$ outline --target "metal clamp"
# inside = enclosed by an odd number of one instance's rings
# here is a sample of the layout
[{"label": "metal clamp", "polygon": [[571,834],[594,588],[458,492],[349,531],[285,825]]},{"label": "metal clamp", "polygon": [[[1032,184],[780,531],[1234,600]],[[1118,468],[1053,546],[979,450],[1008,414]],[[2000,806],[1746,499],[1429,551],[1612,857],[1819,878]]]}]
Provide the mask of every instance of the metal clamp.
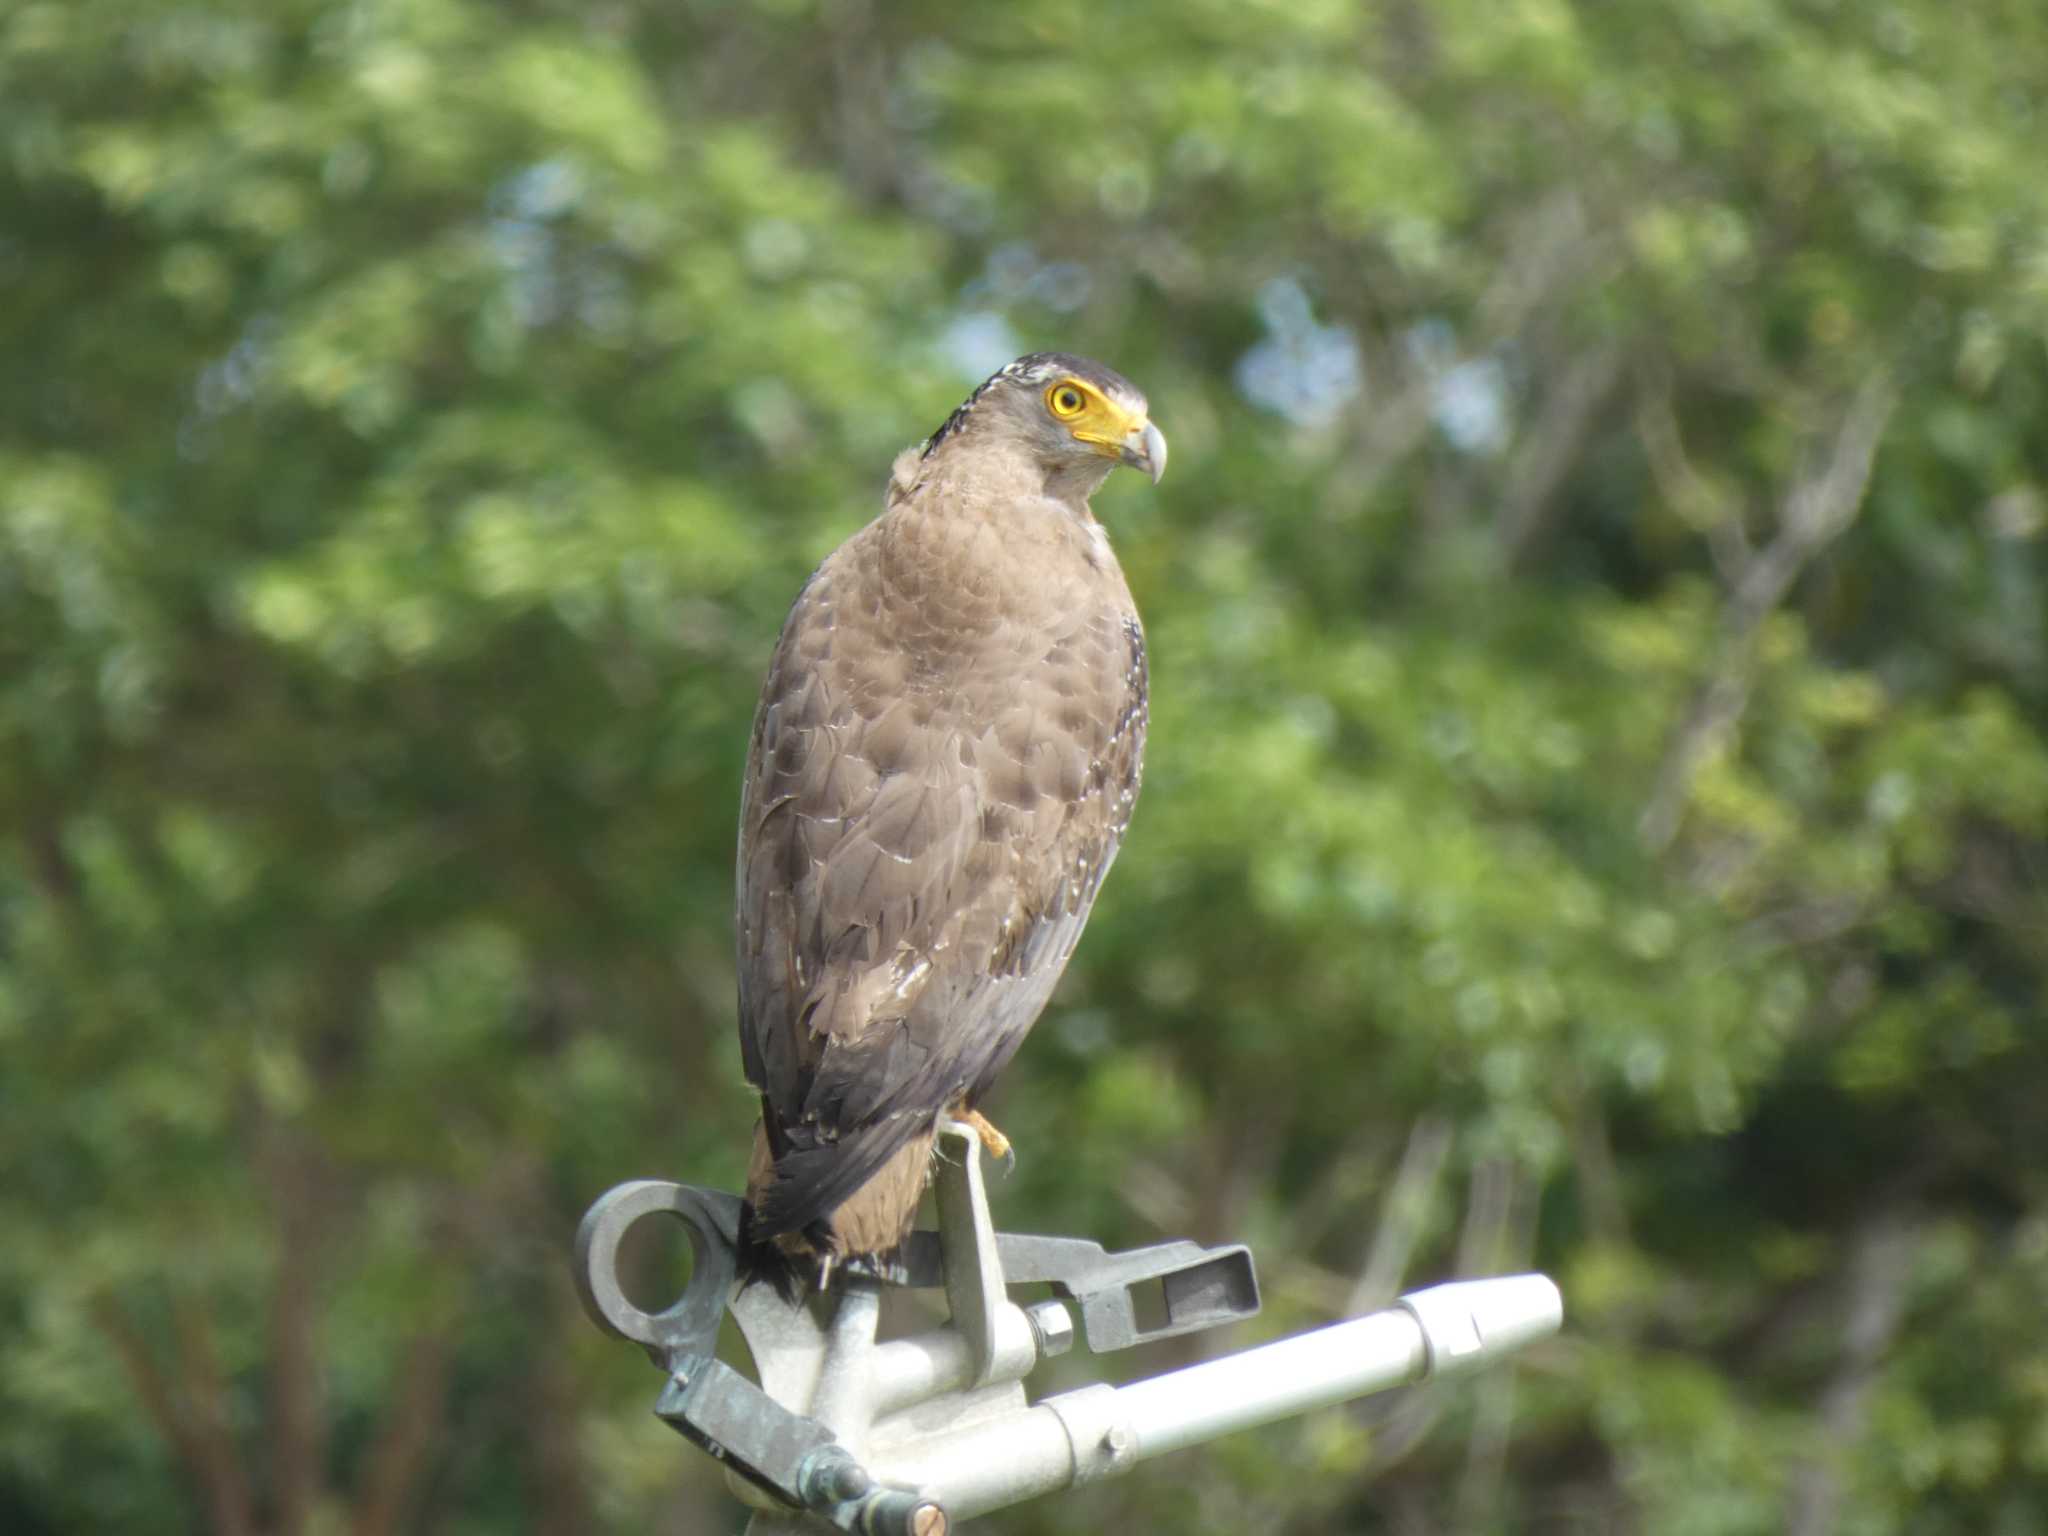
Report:
[{"label": "metal clamp", "polygon": [[[758,1508],[752,1536],[792,1536],[815,1520],[863,1536],[944,1536],[951,1520],[1087,1481],[1230,1431],[1421,1378],[1483,1367],[1558,1329],[1562,1305],[1554,1284],[1538,1274],[1458,1283],[1411,1294],[1383,1311],[1117,1387],[1098,1385],[1029,1403],[1021,1382],[1037,1363],[1072,1344],[1076,1306],[1092,1350],[1101,1352],[1243,1319],[1258,1311],[1258,1285],[1248,1249],[1178,1242],[1117,1254],[1087,1240],[995,1233],[989,1217],[977,1138],[962,1126],[940,1129],[939,1231],[915,1233],[900,1254],[906,1283],[944,1288],[953,1315],[946,1326],[903,1339],[877,1340],[883,1287],[876,1279],[844,1272],[829,1295],[790,1305],[765,1284],[736,1289],[738,1200],[730,1195],[650,1180],[621,1185],[594,1204],[577,1236],[577,1286],[592,1317],[608,1332],[641,1345],[666,1374],[656,1413],[732,1470],[735,1489]],[[653,1313],[627,1298],[617,1270],[620,1243],[635,1224],[658,1217],[683,1221],[696,1261],[682,1297]],[[727,1312],[747,1341],[759,1382],[716,1359],[714,1349]],[[1024,1308],[1008,1298],[1010,1284],[1049,1284],[1056,1296]],[[1156,1286],[1156,1314],[1140,1302]]]},{"label": "metal clamp", "polygon": [[[854,1450],[896,1415],[899,1438],[907,1410],[954,1393],[968,1417],[1021,1407],[1019,1381],[1039,1360],[1065,1351],[1075,1331],[1065,1300],[1043,1301],[1025,1310],[1008,1301],[1010,1283],[1043,1283],[1078,1305],[1090,1349],[1103,1352],[1252,1316],[1259,1306],[1249,1250],[1178,1242],[1116,1255],[1086,1240],[995,1233],[988,1209],[979,1138],[951,1122],[940,1128],[939,1229],[914,1233],[901,1254],[904,1284],[944,1289],[952,1313],[948,1335],[877,1346],[874,1282],[850,1277],[829,1327],[813,1305],[790,1307],[761,1286],[735,1291],[740,1201],[728,1194],[650,1179],[619,1185],[592,1205],[577,1233],[575,1279],[587,1311],[605,1331],[640,1345],[668,1377],[654,1411],[678,1431],[784,1507],[807,1510],[848,1531],[939,1536],[945,1511],[912,1490],[874,1478]],[[632,1227],[659,1216],[681,1221],[694,1253],[685,1294],[664,1310],[649,1312],[628,1298],[618,1273],[619,1248]],[[755,1357],[759,1384],[714,1357],[720,1324],[729,1309]],[[1136,1296],[1151,1281],[1160,1284],[1160,1318],[1140,1324]]]},{"label": "metal clamp", "polygon": [[[898,1255],[908,1285],[946,1287],[956,1320],[970,1335],[979,1335],[987,1309],[1008,1284],[1049,1283],[1056,1294],[1078,1302],[1089,1350],[1101,1354],[1245,1320],[1257,1315],[1261,1301],[1250,1249],[1241,1243],[1210,1248],[1183,1239],[1118,1253],[1108,1253],[1100,1243],[1077,1238],[994,1232],[988,1218],[976,1137],[968,1128],[949,1123],[941,1129],[941,1143],[958,1174],[939,1179],[940,1231],[914,1231]],[[1154,1281],[1159,1285],[1157,1313],[1148,1321],[1139,1321],[1141,1289]],[[960,1280],[971,1275],[977,1294],[955,1295]]]},{"label": "metal clamp", "polygon": [[[737,1266],[738,1198],[663,1181],[634,1181],[609,1191],[587,1211],[576,1238],[575,1282],[587,1311],[604,1331],[641,1345],[668,1377],[654,1411],[692,1442],[786,1506],[807,1510],[846,1531],[873,1536],[943,1536],[948,1524],[942,1507],[911,1489],[884,1485],[864,1469],[823,1422],[780,1404],[758,1385],[714,1356],[720,1324],[732,1300]],[[664,1214],[681,1220],[693,1250],[693,1272],[682,1297],[661,1312],[646,1312],[627,1297],[618,1271],[618,1252],[627,1232],[644,1220]],[[764,1335],[761,1341],[772,1357],[773,1341]]]},{"label": "metal clamp", "polygon": [[[600,1197],[585,1214],[575,1239],[574,1280],[588,1315],[608,1334],[640,1344],[660,1368],[672,1371],[681,1360],[712,1355],[736,1272],[738,1222],[741,1202],[735,1196],[662,1181],[640,1180],[619,1185]],[[693,1251],[692,1276],[682,1297],[660,1313],[648,1313],[628,1299],[618,1274],[618,1250],[628,1230],[656,1214],[680,1219]]]}]

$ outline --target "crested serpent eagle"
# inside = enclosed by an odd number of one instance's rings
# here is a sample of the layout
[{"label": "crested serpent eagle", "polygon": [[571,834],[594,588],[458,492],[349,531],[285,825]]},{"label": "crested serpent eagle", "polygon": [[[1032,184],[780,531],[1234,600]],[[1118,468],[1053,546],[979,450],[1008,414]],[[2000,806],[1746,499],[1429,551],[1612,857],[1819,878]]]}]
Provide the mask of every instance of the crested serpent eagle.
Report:
[{"label": "crested serpent eagle", "polygon": [[1079,357],[1043,352],[1018,359],[981,384],[927,441],[897,458],[881,514],[827,557],[799,594],[775,648],[754,722],[743,792],[737,864],[739,1027],[746,1075],[761,1097],[741,1241],[750,1273],[823,1285],[842,1262],[883,1270],[912,1227],[941,1119],[964,1118],[998,1157],[1009,1145],[975,1108],[1038,1017],[1068,961],[1129,820],[1139,785],[1148,698],[1143,633],[1127,584],[1088,498],[1119,463],[1160,477],[1168,450],[1139,390],[1111,369]]}]

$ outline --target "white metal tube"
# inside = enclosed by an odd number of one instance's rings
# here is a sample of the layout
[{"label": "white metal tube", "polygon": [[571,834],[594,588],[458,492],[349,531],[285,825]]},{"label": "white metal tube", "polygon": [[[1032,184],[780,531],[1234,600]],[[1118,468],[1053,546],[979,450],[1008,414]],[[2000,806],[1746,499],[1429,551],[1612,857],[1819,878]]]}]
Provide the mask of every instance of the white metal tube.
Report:
[{"label": "white metal tube", "polygon": [[876,1345],[872,1355],[871,1406],[875,1419],[896,1411],[966,1385],[972,1376],[975,1362],[970,1344],[960,1333],[947,1327]]},{"label": "white metal tube", "polygon": [[[870,1356],[869,1410],[876,1419],[972,1382],[979,1360],[972,1344],[959,1329],[950,1326],[874,1346]],[[1039,1361],[1039,1351],[1030,1321],[1015,1303],[1004,1302],[991,1309],[988,1320],[993,1340],[993,1366],[985,1386],[1022,1380]]]},{"label": "white metal tube", "polygon": [[908,1454],[888,1458],[880,1470],[890,1480],[925,1488],[957,1518],[964,1518],[1100,1476],[1118,1474],[1137,1462],[1238,1430],[1406,1383],[1426,1374],[1431,1352],[1418,1317],[1398,1307],[1114,1389],[1090,1388],[919,1445]]},{"label": "white metal tube", "polygon": [[1429,1360],[1427,1341],[1416,1317],[1406,1309],[1394,1308],[1124,1386],[1117,1391],[1117,1406],[1135,1439],[1132,1460],[1145,1459],[1206,1441],[1216,1436],[1403,1384],[1423,1376]]},{"label": "white metal tube", "polygon": [[825,1355],[808,1413],[843,1437],[860,1433],[867,1426],[868,1369],[880,1313],[880,1287],[872,1280],[857,1278],[850,1282],[841,1296],[826,1338]]},{"label": "white metal tube", "polygon": [[1075,1458],[1066,1428],[1052,1408],[1040,1405],[923,1442],[906,1453],[887,1458],[876,1470],[889,1481],[922,1489],[942,1503],[953,1518],[961,1519],[1070,1486],[1076,1479]]},{"label": "white metal tube", "polygon": [[[1407,1295],[1393,1308],[1117,1388],[1092,1386],[921,1440],[871,1461],[869,1469],[885,1480],[921,1489],[961,1519],[1070,1485],[1124,1472],[1137,1462],[1235,1431],[1432,1376],[1473,1370],[1557,1331],[1563,1316],[1556,1285],[1539,1274],[1442,1285]],[[925,1368],[936,1376],[959,1368],[943,1350],[918,1367],[906,1359],[898,1368],[906,1378]],[[784,1527],[759,1524],[749,1530],[780,1532]]]}]

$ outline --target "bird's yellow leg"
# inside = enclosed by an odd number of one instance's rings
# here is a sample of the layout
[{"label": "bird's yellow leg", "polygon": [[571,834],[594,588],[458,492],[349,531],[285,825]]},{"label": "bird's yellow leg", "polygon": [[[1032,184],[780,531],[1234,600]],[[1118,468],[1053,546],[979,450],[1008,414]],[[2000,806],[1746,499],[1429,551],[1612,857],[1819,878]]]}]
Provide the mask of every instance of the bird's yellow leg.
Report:
[{"label": "bird's yellow leg", "polygon": [[1003,1163],[1007,1171],[1014,1168],[1016,1159],[1011,1142],[997,1127],[978,1111],[962,1107],[954,1117],[974,1131],[987,1155]]}]

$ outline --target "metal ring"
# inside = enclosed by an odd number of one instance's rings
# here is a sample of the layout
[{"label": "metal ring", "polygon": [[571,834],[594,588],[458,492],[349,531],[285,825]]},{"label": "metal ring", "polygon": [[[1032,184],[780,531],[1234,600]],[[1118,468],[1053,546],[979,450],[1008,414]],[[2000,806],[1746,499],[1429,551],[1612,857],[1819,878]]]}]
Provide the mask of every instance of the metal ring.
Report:
[{"label": "metal ring", "polygon": [[[738,1201],[734,1197],[665,1181],[641,1180],[620,1184],[599,1198],[585,1214],[576,1237],[575,1283],[587,1313],[607,1333],[641,1344],[665,1366],[667,1357],[711,1354],[736,1273]],[[632,1303],[620,1283],[617,1262],[619,1244],[636,1223],[655,1214],[680,1218],[693,1246],[693,1271],[682,1297],[663,1311],[651,1314]]]}]

